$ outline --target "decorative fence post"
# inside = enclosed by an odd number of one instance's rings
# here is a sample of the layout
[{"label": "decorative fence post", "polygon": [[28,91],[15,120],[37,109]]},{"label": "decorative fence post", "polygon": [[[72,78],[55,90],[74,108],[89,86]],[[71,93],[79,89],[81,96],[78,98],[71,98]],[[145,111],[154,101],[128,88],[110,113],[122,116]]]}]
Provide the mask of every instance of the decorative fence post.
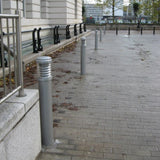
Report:
[{"label": "decorative fence post", "polygon": [[41,43],[40,33],[41,29],[40,27],[37,31],[37,35],[38,43],[38,51],[43,51],[43,47]]},{"label": "decorative fence post", "polygon": [[35,35],[35,33],[37,30],[35,27],[33,31],[32,30],[32,34],[33,48],[33,53],[38,53],[38,49],[36,44],[37,42]]}]

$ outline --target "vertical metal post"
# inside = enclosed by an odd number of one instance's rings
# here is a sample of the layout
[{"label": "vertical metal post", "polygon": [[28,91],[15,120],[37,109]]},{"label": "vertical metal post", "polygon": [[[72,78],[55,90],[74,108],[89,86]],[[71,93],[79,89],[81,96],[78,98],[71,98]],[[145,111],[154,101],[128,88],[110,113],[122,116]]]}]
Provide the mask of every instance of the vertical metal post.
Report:
[{"label": "vertical metal post", "polygon": [[85,75],[86,73],[86,39],[87,38],[83,37],[81,39],[81,75]]},{"label": "vertical metal post", "polygon": [[141,27],[141,36],[143,33],[143,27]]},{"label": "vertical metal post", "polygon": [[84,22],[83,29],[84,27],[84,32],[86,32],[86,24]]},{"label": "vertical metal post", "polygon": [[6,95],[7,94],[6,89],[6,77],[5,79],[6,75],[5,69],[4,58],[4,47],[3,43],[4,45],[3,38],[3,32],[2,23],[2,19],[0,19],[0,41],[1,39],[0,51],[1,65],[3,72],[3,83],[4,95]]},{"label": "vertical metal post", "polygon": [[106,24],[104,27],[104,34],[106,34]]},{"label": "vertical metal post", "polygon": [[40,27],[37,31],[37,36],[38,46],[37,50],[38,48],[38,51],[43,51],[43,47],[41,43],[41,38],[40,33],[41,29]]},{"label": "vertical metal post", "polygon": [[98,48],[98,32],[97,34],[98,31],[96,29],[95,34],[95,50],[99,49]]},{"label": "vertical metal post", "polygon": [[58,25],[56,31],[57,39],[57,43],[60,43],[59,31],[59,27]]},{"label": "vertical metal post", "polygon": [[77,24],[75,24],[74,27],[74,36],[77,36]]},{"label": "vertical metal post", "polygon": [[116,27],[116,35],[118,35],[118,27]]},{"label": "vertical metal post", "polygon": [[54,142],[53,135],[53,124],[52,107],[52,83],[51,66],[52,58],[47,56],[37,57],[37,62],[39,65],[39,80],[38,78],[39,83],[39,87],[40,105],[41,125],[42,143],[43,146],[48,147],[53,146]]},{"label": "vertical metal post", "polygon": [[33,53],[38,53],[37,42],[35,35],[35,33],[37,30],[35,27],[33,31],[32,30],[32,34],[33,48]]},{"label": "vertical metal post", "polygon": [[21,16],[19,11],[17,9],[16,14],[20,15],[19,16],[16,20],[16,38],[17,54],[17,65],[18,73],[17,71],[18,75],[18,85],[22,87],[21,88],[19,91],[19,95],[17,96],[22,97],[26,96],[25,95],[24,91],[23,76],[22,60],[22,42],[21,37],[22,39],[21,34]]},{"label": "vertical metal post", "polygon": [[102,29],[100,27],[100,43],[102,40]]},{"label": "vertical metal post", "polygon": [[130,27],[128,27],[128,35],[130,35]]},{"label": "vertical metal post", "polygon": [[155,35],[155,27],[153,27],[153,35]]}]

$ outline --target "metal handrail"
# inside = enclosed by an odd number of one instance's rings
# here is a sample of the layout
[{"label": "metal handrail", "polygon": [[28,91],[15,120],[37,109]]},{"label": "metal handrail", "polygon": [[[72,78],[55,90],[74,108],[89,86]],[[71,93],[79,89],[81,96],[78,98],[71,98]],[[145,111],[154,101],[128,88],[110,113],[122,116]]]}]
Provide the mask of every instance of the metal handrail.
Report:
[{"label": "metal handrail", "polygon": [[[0,69],[0,72],[2,76],[1,86],[3,95],[0,99],[0,103],[4,102],[7,99],[12,95],[18,91],[20,97],[26,95],[24,94],[23,79],[22,60],[22,52],[21,47],[22,49],[21,38],[21,19],[20,12],[18,11],[17,10],[15,15],[5,14],[0,14],[0,51],[1,65],[2,69]],[[4,31],[8,32],[4,36]],[[6,58],[5,52],[7,52],[7,56]],[[7,63],[5,62],[7,59]],[[5,21],[2,20],[6,19],[5,20]],[[12,34],[10,32],[11,30]],[[3,21],[3,26],[2,24]],[[12,45],[12,50],[11,48]],[[13,58],[10,57],[12,56]]]}]

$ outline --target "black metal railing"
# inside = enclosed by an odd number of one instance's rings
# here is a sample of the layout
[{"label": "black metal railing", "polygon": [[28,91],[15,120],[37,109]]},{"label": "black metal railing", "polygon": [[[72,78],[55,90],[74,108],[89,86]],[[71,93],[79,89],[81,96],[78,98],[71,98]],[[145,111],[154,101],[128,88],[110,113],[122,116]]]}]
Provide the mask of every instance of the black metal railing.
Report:
[{"label": "black metal railing", "polygon": [[74,27],[74,36],[77,36],[78,35],[77,28],[77,24],[75,24]]},{"label": "black metal railing", "polygon": [[41,29],[40,27],[37,31],[37,37],[38,47],[38,51],[43,51],[43,47],[41,42],[41,38],[40,33]]},{"label": "black metal railing", "polygon": [[70,39],[71,38],[70,31],[70,27],[69,29],[70,25],[67,25],[66,28],[66,39]]}]

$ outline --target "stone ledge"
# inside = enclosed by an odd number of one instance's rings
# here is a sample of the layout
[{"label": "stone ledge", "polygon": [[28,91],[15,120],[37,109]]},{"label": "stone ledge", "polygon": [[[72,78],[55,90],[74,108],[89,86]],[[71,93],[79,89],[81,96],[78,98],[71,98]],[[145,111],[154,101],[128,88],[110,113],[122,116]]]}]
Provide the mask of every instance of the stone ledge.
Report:
[{"label": "stone ledge", "polygon": [[28,111],[39,99],[39,97],[38,90],[28,89],[26,89],[25,92],[28,95],[25,97],[16,97],[16,94],[15,94],[11,97],[4,103],[3,102],[0,106],[0,140],[1,142],[4,138],[17,124]]}]

